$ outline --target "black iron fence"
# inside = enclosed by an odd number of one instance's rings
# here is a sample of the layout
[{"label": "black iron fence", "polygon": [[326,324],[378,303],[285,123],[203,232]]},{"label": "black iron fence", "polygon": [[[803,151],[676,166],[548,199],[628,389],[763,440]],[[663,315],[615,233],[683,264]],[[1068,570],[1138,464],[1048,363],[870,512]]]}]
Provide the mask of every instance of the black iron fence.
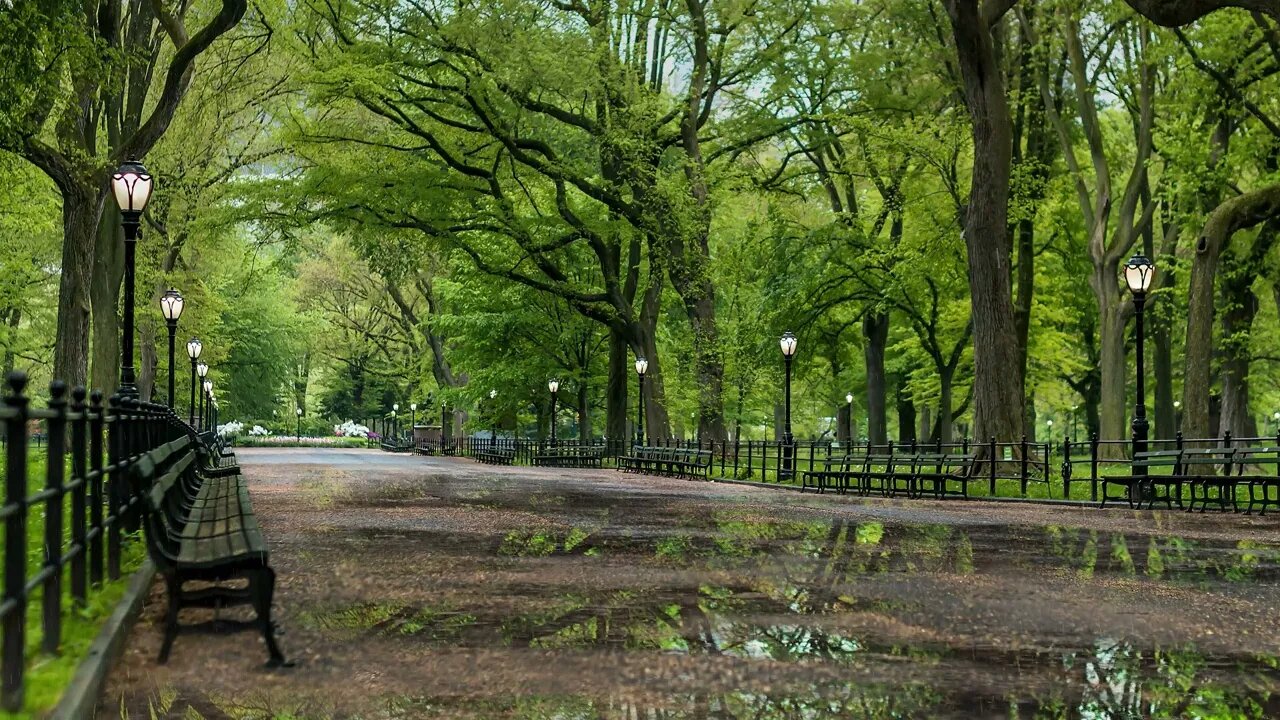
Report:
[{"label": "black iron fence", "polygon": [[[905,441],[873,446],[865,442],[848,443],[826,440],[797,440],[791,445],[792,471],[787,471],[788,448],[780,441],[763,440],[707,441],[673,439],[649,440],[648,447],[709,451],[712,455],[711,478],[798,485],[800,473],[821,468],[826,460],[846,455],[940,453],[974,456],[972,494],[990,496],[1098,501],[1102,478],[1132,473],[1130,440],[1106,441],[1093,437],[1084,441],[1036,442],[1025,439],[1013,442],[963,440],[948,443]],[[430,453],[472,457],[477,451],[509,453],[514,464],[533,465],[534,456],[553,446],[549,440],[465,437],[443,442],[435,441],[416,448]],[[1280,436],[1235,438],[1228,433],[1218,438],[1188,439],[1182,437],[1147,440],[1149,450],[1260,446],[1280,447]],[[636,444],[630,440],[597,438],[589,440],[558,440],[555,447],[593,449],[602,454],[604,467],[616,464],[616,459],[631,452]],[[409,449],[407,445],[381,444],[386,449]]]},{"label": "black iron fence", "polygon": [[[123,542],[137,529],[142,488],[133,487],[125,473],[132,460],[162,443],[194,431],[167,407],[113,395],[105,404],[102,394],[53,382],[45,408],[32,407],[24,374],[12,373],[5,380],[5,395],[0,402],[0,423],[4,437],[4,503],[0,510],[3,521],[3,587],[0,596],[0,706],[9,711],[19,711],[23,704],[28,632],[40,632],[40,652],[55,654],[61,645],[63,609],[84,606],[105,580],[120,578]],[[39,601],[38,621],[29,621],[28,605]],[[32,441],[38,436],[42,440],[43,452]]]}]

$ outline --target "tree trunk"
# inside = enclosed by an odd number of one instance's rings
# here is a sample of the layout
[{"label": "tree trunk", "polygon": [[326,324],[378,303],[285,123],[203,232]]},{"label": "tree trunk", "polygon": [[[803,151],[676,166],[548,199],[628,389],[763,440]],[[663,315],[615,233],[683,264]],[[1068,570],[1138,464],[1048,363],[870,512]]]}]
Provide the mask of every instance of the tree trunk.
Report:
[{"label": "tree trunk", "polygon": [[953,438],[953,419],[952,415],[954,383],[953,370],[946,370],[940,374],[940,394],[938,418],[938,433],[937,437],[944,444],[952,442]]},{"label": "tree trunk", "polygon": [[625,335],[610,327],[609,336],[609,351],[608,372],[606,388],[606,419],[605,436],[611,439],[622,440],[628,438],[629,400],[629,378],[633,377],[633,367],[629,361],[629,345]]},{"label": "tree trunk", "polygon": [[1009,441],[1021,436],[1023,427],[1024,382],[1018,356],[1018,342],[1012,303],[1009,238],[1007,216],[1011,162],[1011,119],[990,28],[998,18],[985,18],[978,3],[967,0],[946,0],[945,4],[951,21],[966,103],[971,116],[974,160],[969,200],[964,223],[973,320],[975,433],[982,439],[992,436]]},{"label": "tree trunk", "polygon": [[[1112,294],[1104,294],[1098,299],[1100,354],[1099,362],[1100,380],[1100,424],[1099,435],[1101,440],[1127,440],[1131,435],[1126,427],[1127,405],[1126,347],[1125,342],[1126,319],[1118,289]],[[1122,457],[1125,453],[1117,446],[1108,446],[1112,452],[1108,453],[1107,457]]]},{"label": "tree trunk", "polygon": [[889,315],[869,312],[863,316],[863,331],[866,341],[864,348],[866,367],[867,386],[866,391],[868,415],[868,442],[873,445],[886,445],[887,439],[885,351],[887,346],[889,326]]},{"label": "tree trunk", "polygon": [[896,394],[896,405],[898,417],[898,443],[908,443],[914,440],[916,419],[916,409],[905,387],[905,378],[899,385]]},{"label": "tree trunk", "polygon": [[[89,341],[91,309],[91,280],[94,276],[94,248],[103,195],[95,188],[75,183],[60,187],[63,198],[63,224],[64,236],[59,293],[53,376],[64,381],[70,386],[85,385],[88,378]],[[115,382],[114,378],[108,385],[97,387],[108,394],[114,392]]]},{"label": "tree trunk", "polygon": [[158,333],[155,320],[145,319],[137,323],[137,345],[140,352],[140,364],[138,372],[138,387],[140,398],[145,402],[169,402],[168,397],[157,397],[155,389],[158,376],[159,357],[158,336],[163,336],[165,359],[167,363],[167,328]]},{"label": "tree trunk", "polygon": [[579,440],[584,443],[588,442],[591,438],[591,429],[589,415],[589,399],[588,386],[586,382],[578,383],[576,400],[577,402],[577,412],[578,432]]},{"label": "tree trunk", "polygon": [[1273,185],[1265,188],[1234,197],[1223,202],[1210,215],[1196,244],[1192,267],[1188,303],[1185,357],[1183,408],[1183,435],[1194,438],[1206,437],[1209,432],[1209,401],[1211,382],[1211,366],[1214,287],[1220,255],[1235,232],[1280,215],[1280,185]]},{"label": "tree trunk", "polygon": [[1253,437],[1256,427],[1249,409],[1249,376],[1250,358],[1248,340],[1258,303],[1251,287],[1254,276],[1241,277],[1235,273],[1231,273],[1223,288],[1225,310],[1222,319],[1222,395],[1219,433],[1230,431],[1234,437]]},{"label": "tree trunk", "polygon": [[13,308],[9,311],[5,321],[9,329],[10,342],[4,346],[2,357],[0,357],[0,377],[7,377],[15,368],[15,357],[13,340],[20,325],[22,313],[20,308]]},{"label": "tree trunk", "polygon": [[652,286],[645,293],[642,303],[640,319],[635,328],[637,347],[633,348],[649,360],[644,389],[645,397],[645,432],[647,437],[659,440],[671,437],[670,421],[665,404],[665,393],[662,366],[656,344],[656,332],[660,301],[660,287]]},{"label": "tree trunk", "polygon": [[114,203],[107,203],[101,212],[101,221],[95,229],[95,249],[92,262],[93,272],[90,287],[93,312],[92,323],[93,341],[92,386],[108,395],[114,392],[120,379],[121,358],[121,323],[119,313],[119,300],[124,271],[123,260],[123,237],[118,223],[119,211]]}]

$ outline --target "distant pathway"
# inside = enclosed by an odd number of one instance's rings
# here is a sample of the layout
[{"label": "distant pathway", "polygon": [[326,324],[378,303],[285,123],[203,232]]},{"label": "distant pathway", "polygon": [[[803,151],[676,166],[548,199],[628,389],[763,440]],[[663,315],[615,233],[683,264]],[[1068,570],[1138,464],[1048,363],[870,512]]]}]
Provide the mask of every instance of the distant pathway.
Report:
[{"label": "distant pathway", "polygon": [[1013,702],[1027,715],[1063,705],[1101,715],[1152,706],[1171,717],[1194,715],[1198,696],[1228,715],[1245,706],[1280,717],[1280,680],[1264,659],[1280,656],[1280,517],[1146,512],[972,502],[863,500],[600,471],[489,467],[466,460],[335,449],[245,449],[239,453],[280,580],[276,598],[284,648],[298,667],[266,672],[262,647],[253,634],[179,636],[170,665],[156,666],[163,593],[157,586],[106,691],[99,718],[197,717],[578,718],[1004,717]]}]

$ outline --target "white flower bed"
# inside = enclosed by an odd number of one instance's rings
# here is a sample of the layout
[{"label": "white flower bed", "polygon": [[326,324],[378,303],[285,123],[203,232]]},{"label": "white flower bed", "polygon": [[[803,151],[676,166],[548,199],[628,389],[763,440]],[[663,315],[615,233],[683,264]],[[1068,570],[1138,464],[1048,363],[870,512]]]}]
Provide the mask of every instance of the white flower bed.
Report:
[{"label": "white flower bed", "polygon": [[353,422],[349,420],[342,424],[334,426],[334,435],[340,437],[346,437],[367,438],[370,431],[368,427]]},{"label": "white flower bed", "polygon": [[255,424],[248,434],[251,436],[264,437],[272,435],[271,431],[259,425]]},{"label": "white flower bed", "polygon": [[238,421],[233,421],[217,427],[217,433],[222,437],[231,437],[238,436],[243,431],[244,427],[243,423]]}]

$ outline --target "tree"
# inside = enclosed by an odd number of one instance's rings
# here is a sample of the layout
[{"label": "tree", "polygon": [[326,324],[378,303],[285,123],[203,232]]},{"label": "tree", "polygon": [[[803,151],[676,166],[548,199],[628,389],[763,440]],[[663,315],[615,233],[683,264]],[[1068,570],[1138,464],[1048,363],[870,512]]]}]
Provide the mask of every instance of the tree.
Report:
[{"label": "tree", "polygon": [[[54,374],[73,385],[84,384],[87,377],[92,286],[95,276],[103,284],[92,305],[97,317],[113,329],[119,280],[115,272],[119,235],[113,215],[103,212],[110,174],[124,159],[144,157],[165,133],[193,77],[195,59],[239,21],[246,11],[246,0],[225,0],[196,33],[190,35],[185,22],[193,4],[184,2],[172,7],[161,0],[100,0],[87,6],[62,1],[45,5],[33,22],[49,31],[29,35],[26,23],[0,23],[0,46],[36,44],[22,59],[29,63],[20,76],[68,76],[71,82],[60,85],[44,84],[34,101],[24,105],[7,132],[0,136],[0,146],[21,155],[51,178],[62,197],[63,237]],[[152,77],[163,76],[158,92],[153,96]],[[98,333],[99,346],[112,333]],[[163,38],[172,45],[172,53],[164,51]]]}]

